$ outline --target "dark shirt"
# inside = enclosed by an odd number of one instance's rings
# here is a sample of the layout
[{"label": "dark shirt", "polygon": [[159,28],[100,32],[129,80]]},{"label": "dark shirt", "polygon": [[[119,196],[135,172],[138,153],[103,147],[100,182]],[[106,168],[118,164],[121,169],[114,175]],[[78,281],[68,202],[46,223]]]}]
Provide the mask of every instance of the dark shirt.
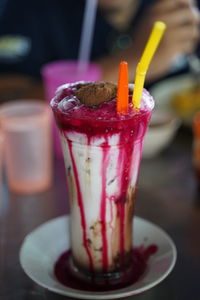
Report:
[{"label": "dark shirt", "polygon": [[[15,72],[30,75],[37,77],[40,76],[40,69],[45,63],[56,60],[69,59],[77,59],[82,25],[85,1],[81,0],[0,0],[0,73],[11,72]],[[137,14],[134,18],[130,31],[123,32],[119,32],[108,23],[99,9],[97,15],[92,49],[91,54],[91,60],[95,60],[103,56],[116,51],[119,47],[124,48],[128,47],[132,41],[133,32],[137,25],[138,18],[144,9],[151,4],[153,0],[143,0]]]},{"label": "dark shirt", "polygon": [[[77,59],[83,18],[84,6],[85,2],[82,0],[36,0],[32,1],[22,0],[1,0],[0,11],[0,72],[16,72],[34,76],[39,76],[41,67],[45,63],[56,60],[69,59]],[[116,50],[118,45],[123,48],[128,47],[131,42],[131,35],[127,32],[117,32],[104,18],[100,10],[97,13],[93,44],[91,54],[91,61],[103,56]],[[145,0],[141,6],[141,9],[146,2],[151,3]]]}]

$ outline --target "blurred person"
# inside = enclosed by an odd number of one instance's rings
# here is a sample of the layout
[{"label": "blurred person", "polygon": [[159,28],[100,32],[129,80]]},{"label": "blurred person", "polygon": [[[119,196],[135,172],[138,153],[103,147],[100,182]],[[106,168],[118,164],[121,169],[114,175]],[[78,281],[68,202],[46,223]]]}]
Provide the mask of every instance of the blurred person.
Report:
[{"label": "blurred person", "polygon": [[[134,75],[137,63],[140,58],[154,22],[157,20],[164,21],[167,25],[167,29],[155,57],[147,74],[147,79],[154,80],[165,75],[169,72],[178,56],[192,53],[195,49],[199,40],[199,22],[200,18],[199,11],[195,1],[189,0],[160,0],[149,3],[147,0],[146,5],[135,18],[136,20],[131,36],[131,44],[128,48],[115,53],[115,57],[109,56],[100,59],[100,61],[104,71],[104,77],[110,80],[117,74],[118,62],[121,58],[129,62],[130,77],[134,79]],[[111,10],[110,17],[108,13],[108,22],[111,22],[113,26],[122,30],[124,26],[129,26],[131,19],[130,15],[131,9],[131,3],[136,1],[126,0],[123,3],[123,9],[120,10],[120,4],[122,7],[122,1],[118,0],[109,1],[114,6],[115,3],[115,12]],[[107,7],[109,12],[109,5],[107,0],[99,0],[100,6]],[[117,14],[117,6],[119,10]],[[124,6],[126,2],[127,7]]]},{"label": "blurred person", "polygon": [[[164,21],[167,25],[167,30],[157,52],[147,76],[147,80],[152,81],[167,75],[170,71],[178,55],[186,55],[194,51],[198,42],[199,36],[199,21],[200,17],[196,2],[192,0],[159,0],[155,1],[147,0],[99,0],[92,50],[91,55],[91,60],[99,63],[102,69],[104,80],[113,81],[117,80],[119,61],[126,60],[129,64],[130,80],[134,79],[136,66],[140,58],[153,24],[157,20]],[[50,61],[66,59],[77,59],[80,39],[85,0],[36,0],[32,1],[20,0],[1,0],[0,9],[0,73],[19,73],[39,77],[42,65]]]}]

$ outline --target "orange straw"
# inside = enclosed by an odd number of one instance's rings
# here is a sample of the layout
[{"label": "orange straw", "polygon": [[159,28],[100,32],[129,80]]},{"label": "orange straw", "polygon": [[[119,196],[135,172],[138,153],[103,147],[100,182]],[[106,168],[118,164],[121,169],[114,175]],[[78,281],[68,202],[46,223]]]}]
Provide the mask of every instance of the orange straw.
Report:
[{"label": "orange straw", "polygon": [[127,62],[123,61],[120,63],[119,70],[118,86],[117,97],[117,112],[123,114],[123,113],[127,113],[128,109],[128,70],[128,66]]}]

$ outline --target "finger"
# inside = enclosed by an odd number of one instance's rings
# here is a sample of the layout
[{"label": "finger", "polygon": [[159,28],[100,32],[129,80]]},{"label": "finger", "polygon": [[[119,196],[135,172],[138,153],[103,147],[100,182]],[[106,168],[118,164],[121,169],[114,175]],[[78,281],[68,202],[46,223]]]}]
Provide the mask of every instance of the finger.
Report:
[{"label": "finger", "polygon": [[[168,27],[173,27],[186,24],[193,24],[195,25],[199,24],[200,20],[200,16],[199,11],[195,8],[194,7],[189,9],[184,7],[183,7],[176,10],[175,10],[170,13],[166,13],[159,16],[159,20],[162,21],[166,23]],[[154,21],[158,19],[158,16],[155,15],[151,17],[155,20]]]},{"label": "finger", "polygon": [[191,6],[192,5],[196,5],[196,1],[194,0],[178,0],[179,4],[182,5]]},{"label": "finger", "polygon": [[152,13],[160,14],[165,13],[169,11],[171,11],[178,8],[179,6],[179,0],[162,0],[164,1],[159,1],[154,4],[150,10]]},{"label": "finger", "polygon": [[166,40],[170,40],[176,42],[174,43],[184,40],[198,40],[200,36],[200,32],[198,27],[190,25],[186,25],[178,27],[177,28],[166,31]]},{"label": "finger", "polygon": [[161,43],[161,45],[169,54],[172,53],[189,53],[196,47],[197,41],[199,37],[199,30],[196,29],[192,31],[190,28],[186,27],[181,28],[174,30],[169,30],[165,37]]},{"label": "finger", "polygon": [[175,9],[179,8],[183,6],[188,7],[197,5],[195,0],[159,0],[161,1],[157,1],[152,7],[152,10],[156,12],[162,13],[164,12],[171,11]]},{"label": "finger", "polygon": [[[192,53],[195,49],[197,45],[197,43],[196,42],[186,41],[188,42],[184,42],[176,44],[173,45],[168,48],[167,52],[166,52],[169,57],[172,57],[177,54],[187,54]],[[158,49],[158,51],[162,51],[160,50]]]}]

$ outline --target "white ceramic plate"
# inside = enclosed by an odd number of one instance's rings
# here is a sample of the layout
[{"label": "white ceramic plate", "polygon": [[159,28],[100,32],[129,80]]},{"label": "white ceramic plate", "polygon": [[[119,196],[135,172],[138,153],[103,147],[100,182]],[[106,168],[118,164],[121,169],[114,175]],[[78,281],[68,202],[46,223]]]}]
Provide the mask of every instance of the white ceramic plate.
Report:
[{"label": "white ceramic plate", "polygon": [[170,237],[159,227],[143,219],[136,217],[134,219],[134,246],[156,244],[158,247],[158,251],[150,258],[146,272],[137,282],[125,288],[113,291],[99,292],[89,292],[70,288],[59,283],[56,279],[53,272],[55,263],[59,256],[69,248],[68,225],[68,217],[63,216],[45,223],[26,236],[20,251],[20,263],[26,274],[34,281],[41,286],[59,294],[82,299],[112,299],[124,297],[140,293],[149,289],[161,282],[171,271],[175,264],[177,254],[175,246]]}]

